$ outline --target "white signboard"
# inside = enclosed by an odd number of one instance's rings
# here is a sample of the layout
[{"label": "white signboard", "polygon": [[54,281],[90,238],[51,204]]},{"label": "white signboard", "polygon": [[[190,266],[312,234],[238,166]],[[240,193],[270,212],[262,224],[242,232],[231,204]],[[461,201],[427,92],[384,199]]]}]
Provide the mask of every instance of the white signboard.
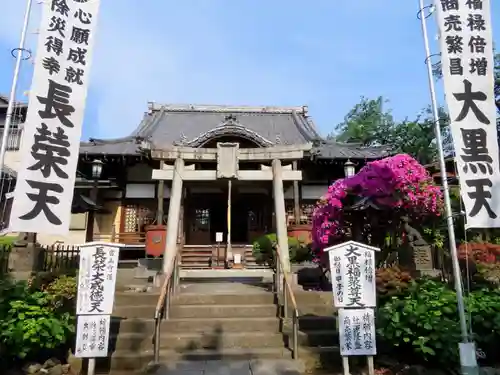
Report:
[{"label": "white signboard", "polygon": [[13,232],[30,232],[63,235],[69,232],[71,209],[87,91],[90,75],[90,66],[100,0],[85,1],[67,0],[41,2],[42,16],[32,83],[30,90],[29,105],[22,144],[19,152],[22,157],[17,179],[10,217],[9,230]]},{"label": "white signboard", "polygon": [[111,315],[113,309],[117,269],[119,252],[119,248],[116,244],[96,243],[88,243],[80,247],[80,263],[78,280],[77,307],[77,315],[91,315],[98,314]]},{"label": "white signboard", "polygon": [[372,356],[376,355],[376,336],[374,314],[374,310],[370,308],[362,309],[340,309],[338,313],[339,325],[339,335],[341,351],[341,356]]},{"label": "white signboard", "polygon": [[216,232],[216,242],[223,242],[223,232]]},{"label": "white signboard", "polygon": [[85,358],[108,357],[108,349],[110,326],[110,315],[79,315],[77,321],[76,351],[75,356],[78,357]]},{"label": "white signboard", "polygon": [[325,249],[329,256],[331,279],[335,307],[376,307],[375,252],[381,249],[352,241],[348,241]]},{"label": "white signboard", "polygon": [[494,64],[490,0],[436,0],[437,18],[440,35],[442,66],[445,94],[451,122],[451,128],[460,183],[461,194],[465,207],[467,228],[481,228],[500,227],[500,194],[497,193],[500,188],[499,152],[497,138],[495,97],[494,96]]}]

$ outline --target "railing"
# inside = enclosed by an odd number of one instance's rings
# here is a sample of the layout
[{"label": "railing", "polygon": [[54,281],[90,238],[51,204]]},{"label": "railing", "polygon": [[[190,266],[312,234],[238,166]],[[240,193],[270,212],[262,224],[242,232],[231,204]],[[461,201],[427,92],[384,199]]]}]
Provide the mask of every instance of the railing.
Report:
[{"label": "railing", "polygon": [[298,337],[299,313],[290,278],[290,272],[285,271],[286,267],[281,256],[279,247],[276,248],[276,273],[274,281],[274,288],[277,294],[279,309],[279,313],[284,322],[288,322],[290,311],[292,314],[292,355],[293,359],[298,359]]},{"label": "railing", "polygon": [[41,264],[40,271],[47,272],[73,272],[79,268],[79,255],[80,251],[79,246],[59,244],[60,245],[43,246],[41,250]]},{"label": "railing", "polygon": [[[8,151],[12,151],[19,150],[21,142],[22,134],[22,130],[20,129],[10,129],[7,137],[7,141],[6,150]],[[4,136],[3,135],[3,130],[0,130],[0,137]]]},{"label": "railing", "polygon": [[161,323],[163,319],[169,319],[170,305],[172,299],[178,291],[179,279],[180,279],[179,270],[179,254],[177,249],[176,254],[172,262],[170,263],[166,273],[164,273],[164,281],[160,291],[160,294],[155,311],[155,317],[154,315],[155,322],[153,344],[154,348],[154,361],[157,365],[159,362],[160,339],[161,327]]}]

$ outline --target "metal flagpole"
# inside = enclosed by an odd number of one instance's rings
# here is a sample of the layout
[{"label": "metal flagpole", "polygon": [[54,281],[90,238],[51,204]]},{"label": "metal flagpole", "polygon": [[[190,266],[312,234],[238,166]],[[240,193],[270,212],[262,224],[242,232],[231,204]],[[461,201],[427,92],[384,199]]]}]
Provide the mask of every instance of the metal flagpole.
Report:
[{"label": "metal flagpole", "polygon": [[[454,278],[460,324],[462,339],[462,343],[459,344],[459,351],[462,370],[462,374],[467,375],[478,375],[478,370],[474,342],[470,342],[465,311],[465,307],[460,269],[459,265],[451,204],[446,169],[445,159],[442,141],[439,114],[436,96],[434,80],[429,43],[426,20],[434,12],[434,5],[429,5],[425,6],[423,0],[419,0],[420,9],[417,17],[420,19],[424,43],[429,88],[430,92],[435,134],[438,151],[441,178],[442,182],[447,226]],[[425,15],[426,10],[429,12]]]},{"label": "metal flagpole", "polygon": [[16,97],[17,87],[21,64],[22,60],[30,58],[30,54],[28,57],[23,57],[23,52],[26,52],[25,43],[28,26],[32,4],[32,0],[27,0],[23,26],[21,36],[19,47],[12,50],[12,54],[16,53],[16,61],[11,89],[3,132],[0,150],[0,171],[4,170],[5,155],[7,146],[7,141],[12,120]]}]

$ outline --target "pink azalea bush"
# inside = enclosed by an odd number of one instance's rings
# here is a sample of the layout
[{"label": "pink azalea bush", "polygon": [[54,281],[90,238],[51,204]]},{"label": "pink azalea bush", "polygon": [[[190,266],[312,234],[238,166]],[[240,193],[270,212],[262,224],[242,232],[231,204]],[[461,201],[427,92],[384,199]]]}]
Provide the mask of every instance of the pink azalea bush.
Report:
[{"label": "pink azalea bush", "polygon": [[375,203],[381,206],[406,212],[413,216],[433,215],[438,216],[442,208],[442,194],[439,187],[435,185],[426,169],[413,158],[405,154],[400,154],[369,163],[353,176],[335,181],[328,189],[328,191],[318,204],[313,215],[313,225],[312,230],[314,247],[320,254],[323,248],[332,243],[344,234],[343,219],[343,208],[345,199],[348,195],[369,198]]}]

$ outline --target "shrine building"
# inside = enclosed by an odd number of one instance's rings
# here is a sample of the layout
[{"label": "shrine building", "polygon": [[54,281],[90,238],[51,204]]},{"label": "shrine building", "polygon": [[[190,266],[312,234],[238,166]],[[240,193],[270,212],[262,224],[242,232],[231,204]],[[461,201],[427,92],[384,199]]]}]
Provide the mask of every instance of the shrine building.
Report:
[{"label": "shrine building", "polygon": [[[150,102],[146,113],[137,128],[129,136],[113,139],[93,139],[81,143],[74,202],[70,235],[63,237],[39,235],[38,242],[49,245],[55,243],[76,244],[98,240],[123,243],[122,261],[136,262],[140,258],[146,258],[145,248],[146,232],[152,226],[164,225],[167,249],[179,245],[182,254],[181,263],[184,268],[209,268],[213,266],[215,248],[247,268],[256,267],[252,257],[251,246],[256,237],[269,233],[277,233],[279,248],[287,248],[287,231],[310,228],[312,212],[316,202],[326,191],[329,184],[347,174],[353,174],[367,162],[387,155],[384,150],[334,142],[321,137],[306,107],[262,107],[199,105],[164,105]],[[9,167],[10,155],[5,162]]]}]

